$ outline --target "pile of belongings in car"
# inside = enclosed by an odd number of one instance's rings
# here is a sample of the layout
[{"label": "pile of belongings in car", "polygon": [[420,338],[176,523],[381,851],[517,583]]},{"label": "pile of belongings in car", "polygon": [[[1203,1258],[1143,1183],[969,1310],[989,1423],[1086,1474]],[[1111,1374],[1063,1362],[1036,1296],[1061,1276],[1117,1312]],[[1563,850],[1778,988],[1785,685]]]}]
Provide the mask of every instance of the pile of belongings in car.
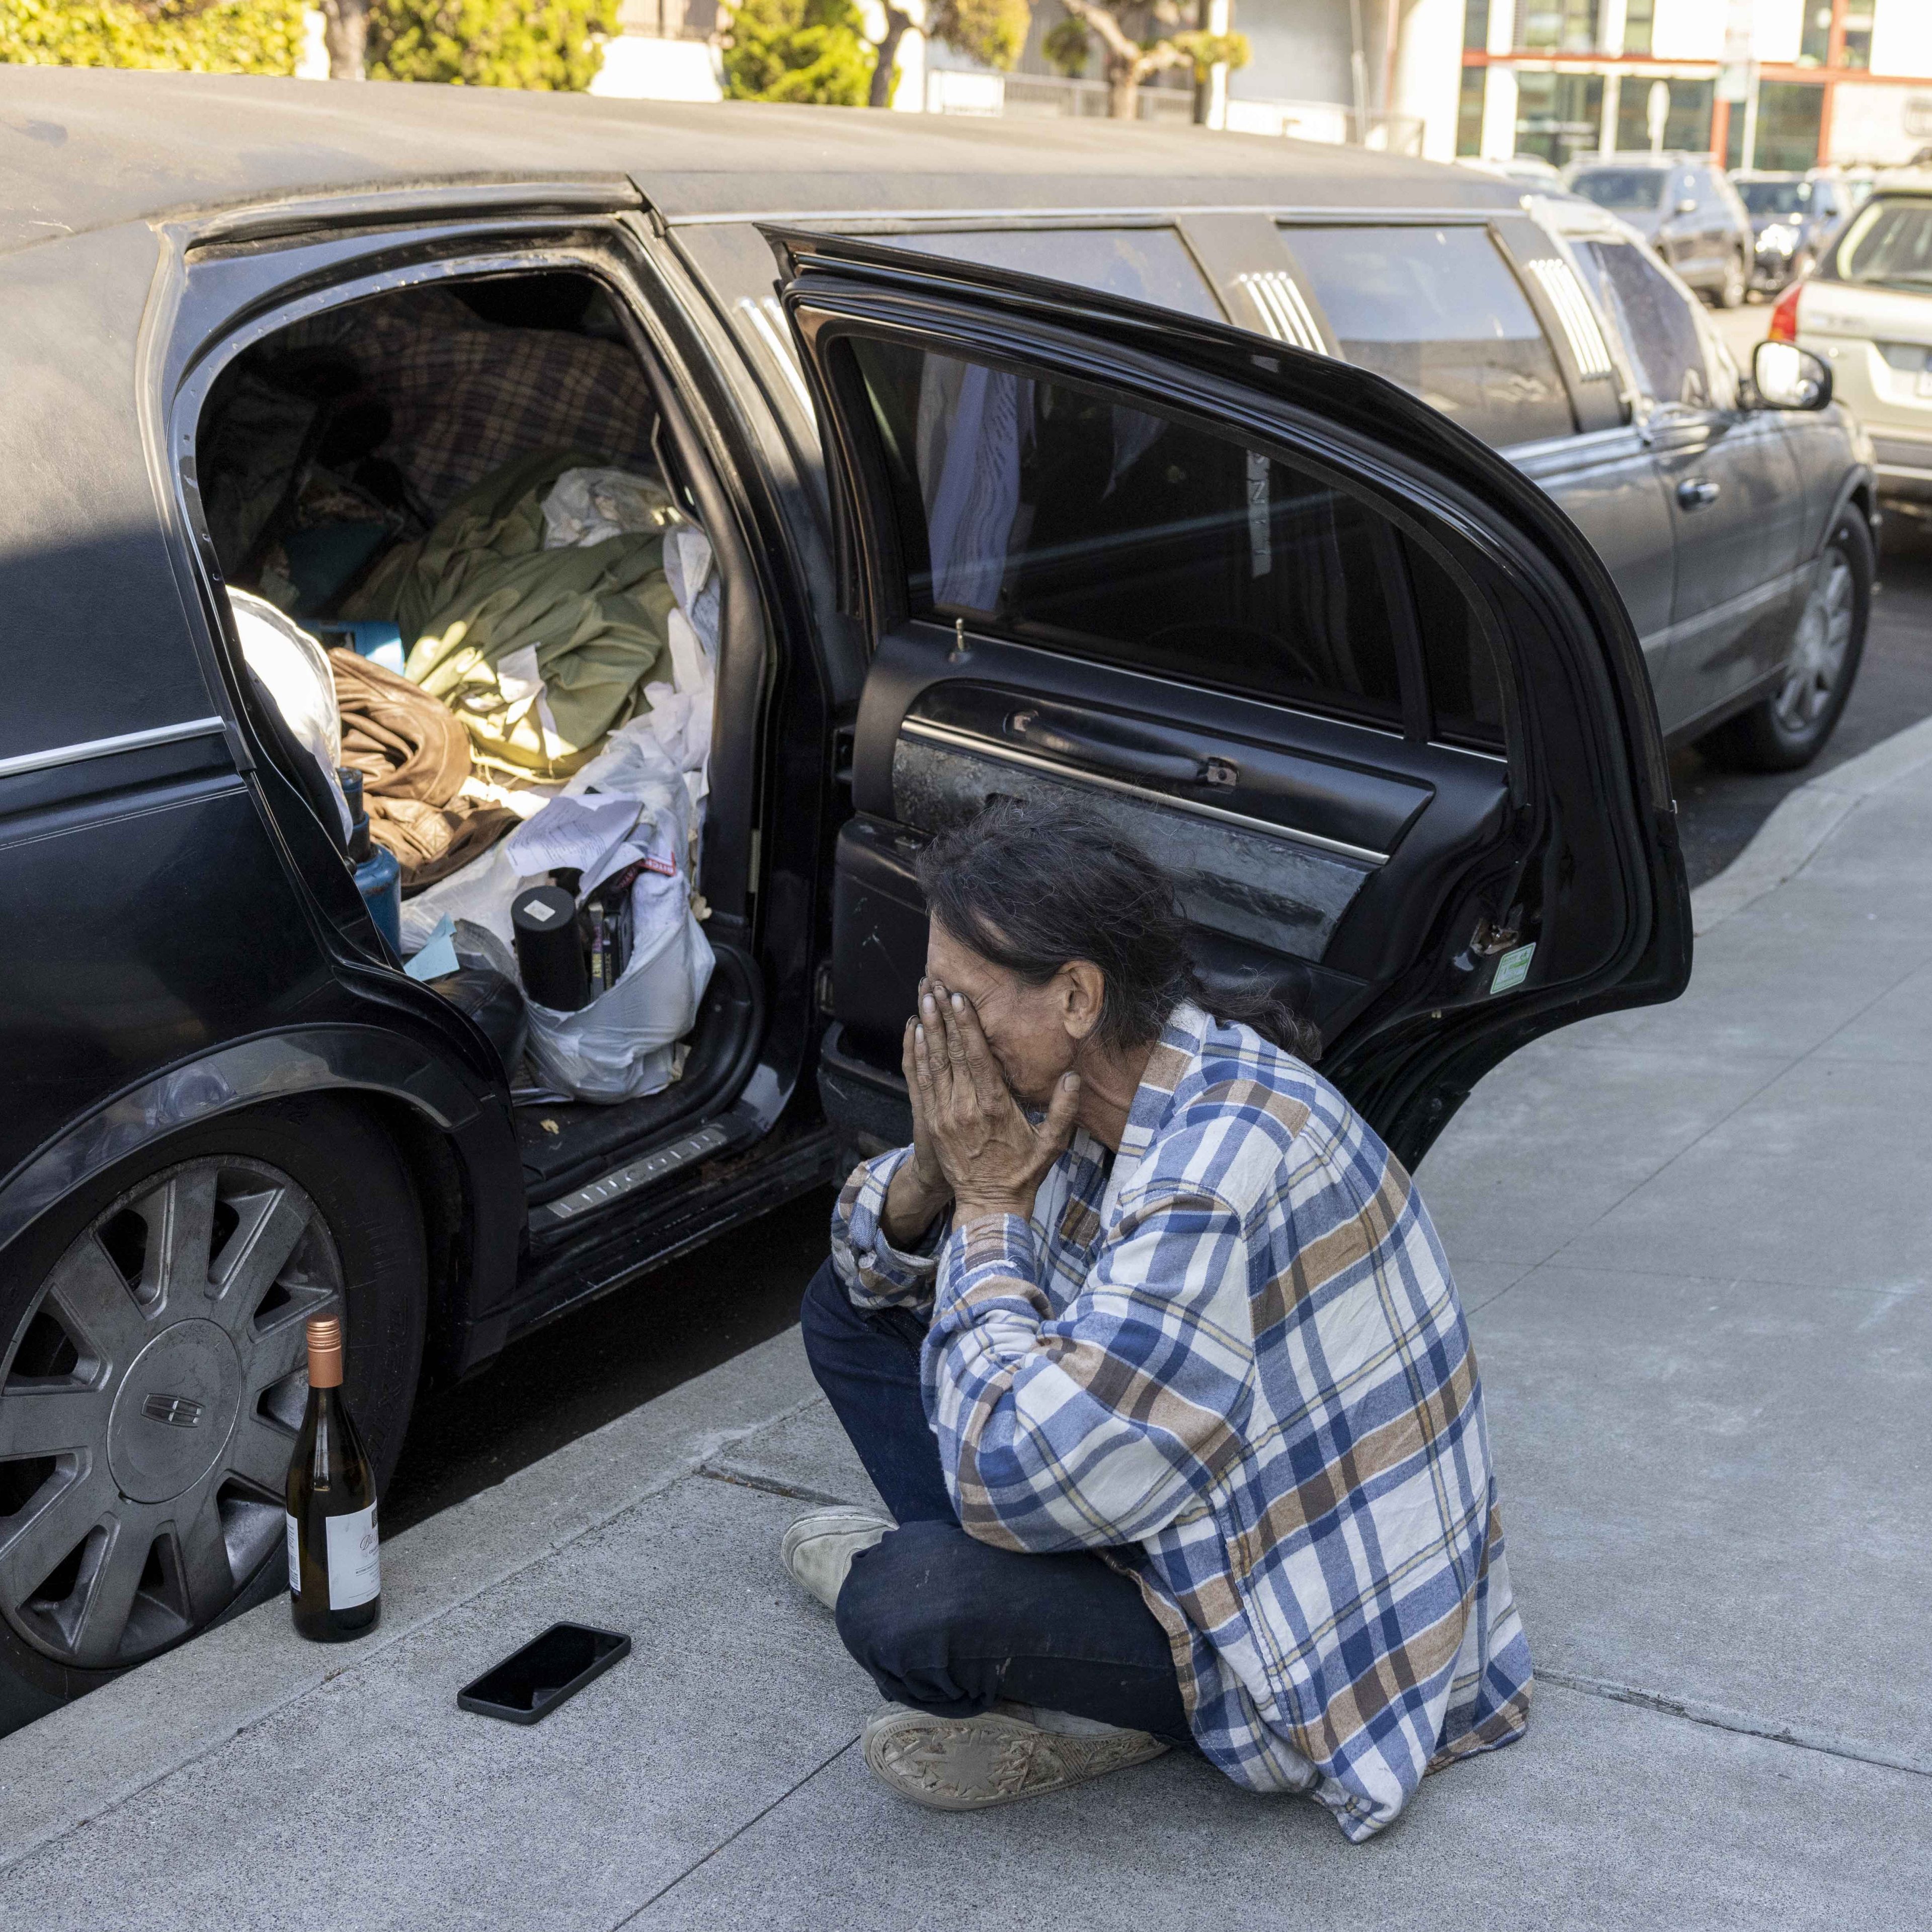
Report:
[{"label": "pile of belongings in car", "polygon": [[209,526],[233,581],[246,581],[329,649],[341,765],[359,772],[370,838],[394,855],[401,876],[403,952],[420,979],[484,964],[516,974],[510,908],[521,892],[560,878],[622,933],[622,972],[608,944],[582,1011],[530,1010],[530,1053],[538,1088],[607,1101],[657,1090],[672,1079],[712,965],[692,886],[711,731],[721,598],[710,542],[668,490],[650,445],[656,411],[637,364],[621,342],[487,322],[448,293],[432,289],[286,331],[278,360],[232,382],[202,452]]}]

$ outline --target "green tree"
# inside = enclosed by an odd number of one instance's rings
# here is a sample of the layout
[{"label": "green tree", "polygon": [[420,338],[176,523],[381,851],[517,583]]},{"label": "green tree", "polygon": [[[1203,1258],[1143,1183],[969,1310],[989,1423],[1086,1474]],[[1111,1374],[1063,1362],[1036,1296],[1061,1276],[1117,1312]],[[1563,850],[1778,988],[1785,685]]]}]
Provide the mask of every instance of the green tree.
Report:
[{"label": "green tree", "polygon": [[864,34],[861,18],[852,0],[742,0],[732,14],[723,57],[728,95],[731,98],[852,106],[868,103],[878,53]]},{"label": "green tree", "polygon": [[0,63],[288,74],[294,71],[303,47],[302,0],[0,0]]},{"label": "green tree", "polygon": [[1023,51],[1030,23],[1033,0],[933,0],[926,28],[928,35],[983,64],[1005,72],[1012,70]]},{"label": "green tree", "polygon": [[516,0],[368,0],[366,70],[373,78],[552,91],[586,88],[602,64],[602,40],[616,31],[616,0],[541,0],[536,4],[516,4]]},{"label": "green tree", "polygon": [[[1181,66],[1192,68],[1198,84],[1214,65],[1223,62],[1233,68],[1245,66],[1251,55],[1245,36],[1185,29],[1179,0],[1060,0],[1066,16],[1046,35],[1042,50],[1051,63],[1072,76],[1084,73],[1096,40],[1109,92],[1109,116],[1136,118],[1140,85],[1155,73]],[[1138,15],[1153,31],[1140,38],[1129,31],[1129,18]]]}]

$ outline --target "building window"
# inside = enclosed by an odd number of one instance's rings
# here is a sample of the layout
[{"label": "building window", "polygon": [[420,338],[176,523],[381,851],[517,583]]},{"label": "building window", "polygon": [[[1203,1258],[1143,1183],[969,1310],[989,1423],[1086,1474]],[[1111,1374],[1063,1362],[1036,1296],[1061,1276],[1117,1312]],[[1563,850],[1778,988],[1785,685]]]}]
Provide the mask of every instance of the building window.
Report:
[{"label": "building window", "polygon": [[1519,153],[1536,154],[1559,166],[1599,148],[1603,106],[1602,76],[1519,70],[1515,149]]},{"label": "building window", "polygon": [[1870,68],[1874,8],[1873,0],[1849,0],[1844,14],[1844,32],[1840,65],[1846,69],[1865,70]]},{"label": "building window", "polygon": [[1462,46],[1466,50],[1479,51],[1486,50],[1490,13],[1490,0],[1467,0]]},{"label": "building window", "polygon": [[1517,0],[1515,44],[1518,48],[1543,51],[1587,53],[1597,50],[1598,0]]},{"label": "building window", "polygon": [[1648,128],[1648,99],[1653,85],[1667,88],[1669,103],[1661,146],[1664,150],[1702,152],[1708,151],[1714,82],[1682,80],[1647,82],[1640,75],[1626,75],[1620,91],[1616,140],[1618,152],[1649,152],[1652,145]]},{"label": "building window", "polygon": [[1648,56],[1652,52],[1655,0],[1628,0],[1622,50],[1626,56]]},{"label": "building window", "polygon": [[1833,12],[1831,0],[1810,0],[1804,20],[1798,64],[1823,66],[1827,57]]},{"label": "building window", "polygon": [[1459,157],[1480,155],[1487,71],[1484,66],[1467,66],[1462,70],[1456,129],[1456,154]]},{"label": "building window", "polygon": [[[1763,170],[1798,171],[1813,167],[1818,162],[1824,88],[1817,83],[1762,82],[1760,88],[1753,166]],[[1733,110],[1733,125],[1742,118]]]}]

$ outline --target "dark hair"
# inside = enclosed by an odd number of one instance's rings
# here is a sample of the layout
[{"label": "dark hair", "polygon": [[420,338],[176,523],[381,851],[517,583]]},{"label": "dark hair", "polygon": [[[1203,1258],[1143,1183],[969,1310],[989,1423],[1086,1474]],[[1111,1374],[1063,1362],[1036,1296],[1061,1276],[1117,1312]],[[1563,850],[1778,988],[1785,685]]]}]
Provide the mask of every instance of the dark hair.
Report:
[{"label": "dark hair", "polygon": [[1070,961],[1088,960],[1100,969],[1105,986],[1098,1039],[1117,1049],[1142,1046],[1157,1038],[1174,1005],[1190,999],[1224,1022],[1242,1022],[1289,1052],[1312,1063],[1321,1052],[1320,1032],[1259,981],[1231,988],[1205,984],[1197,970],[1174,882],[1166,870],[1094,810],[1080,805],[995,799],[974,816],[938,835],[920,855],[916,867],[931,915],[964,946],[1032,986],[1046,985]]}]

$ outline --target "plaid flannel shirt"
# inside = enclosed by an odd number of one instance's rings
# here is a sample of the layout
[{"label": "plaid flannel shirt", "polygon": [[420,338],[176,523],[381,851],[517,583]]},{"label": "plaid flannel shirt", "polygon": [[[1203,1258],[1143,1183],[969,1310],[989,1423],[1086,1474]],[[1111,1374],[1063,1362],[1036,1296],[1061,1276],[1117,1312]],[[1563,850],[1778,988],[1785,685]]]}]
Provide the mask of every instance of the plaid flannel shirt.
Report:
[{"label": "plaid flannel shirt", "polygon": [[930,1316],[922,1366],[926,1403],[962,1525],[982,1541],[1027,1552],[1091,1549],[1134,1576],[1168,1636],[1195,1738],[1208,1760],[1246,1787],[1313,1795],[1357,1841],[1390,1823],[1426,1772],[1520,1738],[1533,1688],[1529,1654],[1508,1580],[1475,1358],[1441,1244],[1407,1174],[1332,1085],[1254,1034],[1184,1004],[1174,1010],[1137,1094],[1118,1156],[1081,1131],[1041,1184],[1030,1221],[1010,1216],[931,1232],[927,1255],[894,1250],[878,1225],[900,1149],[863,1164],[848,1181],[833,1219],[834,1262],[856,1306],[908,1307]]}]

